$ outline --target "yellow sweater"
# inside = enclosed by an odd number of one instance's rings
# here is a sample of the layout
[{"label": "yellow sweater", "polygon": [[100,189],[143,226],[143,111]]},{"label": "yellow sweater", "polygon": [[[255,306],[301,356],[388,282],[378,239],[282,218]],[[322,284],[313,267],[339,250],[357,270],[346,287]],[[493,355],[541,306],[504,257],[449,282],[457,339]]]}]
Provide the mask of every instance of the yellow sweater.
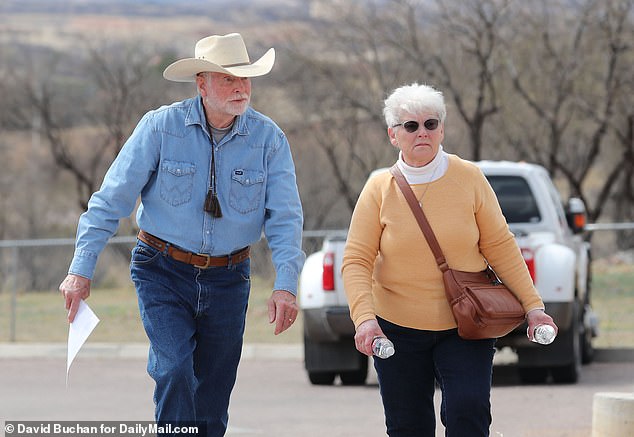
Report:
[{"label": "yellow sweater", "polygon": [[[411,210],[391,174],[385,171],[369,179],[361,193],[353,213],[343,258],[342,273],[352,319],[356,326],[377,316],[401,326],[424,330],[443,330],[457,327],[445,296],[441,273]],[[501,211],[494,192],[477,166],[454,155],[449,155],[449,165],[445,174],[434,182],[411,185],[418,199],[422,199],[423,209],[450,267],[455,269],[474,272],[484,270],[486,258],[503,282],[516,294],[526,311],[545,307],[533,284],[520,251]]]}]

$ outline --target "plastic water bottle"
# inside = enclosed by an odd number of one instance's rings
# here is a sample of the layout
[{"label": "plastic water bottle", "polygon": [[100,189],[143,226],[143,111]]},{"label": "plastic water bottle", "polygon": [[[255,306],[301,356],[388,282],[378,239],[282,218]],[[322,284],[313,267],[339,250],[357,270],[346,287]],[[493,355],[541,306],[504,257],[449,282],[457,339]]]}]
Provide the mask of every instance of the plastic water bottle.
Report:
[{"label": "plastic water bottle", "polygon": [[384,337],[377,337],[373,340],[372,347],[374,356],[379,358],[384,359],[391,357],[395,353],[395,349],[393,343],[388,339]]},{"label": "plastic water bottle", "polygon": [[545,345],[549,344],[553,342],[556,336],[555,330],[552,326],[545,324],[540,324],[535,327],[533,334],[533,340],[531,341],[541,344]]}]

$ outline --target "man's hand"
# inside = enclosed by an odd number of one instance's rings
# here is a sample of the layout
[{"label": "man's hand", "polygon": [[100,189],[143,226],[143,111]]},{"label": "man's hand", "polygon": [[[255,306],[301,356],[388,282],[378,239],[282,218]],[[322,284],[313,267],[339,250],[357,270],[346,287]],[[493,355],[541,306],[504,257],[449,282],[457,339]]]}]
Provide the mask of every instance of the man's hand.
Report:
[{"label": "man's hand", "polygon": [[90,279],[84,278],[84,277],[72,274],[68,274],[59,287],[61,293],[65,300],[65,307],[68,311],[68,322],[72,323],[78,310],[81,299],[87,299],[90,295],[90,289],[91,283]]},{"label": "man's hand", "polygon": [[296,297],[288,291],[282,290],[274,290],[268,301],[268,305],[269,323],[275,323],[275,335],[277,335],[289,328],[297,318],[298,311],[298,307],[296,303]]}]

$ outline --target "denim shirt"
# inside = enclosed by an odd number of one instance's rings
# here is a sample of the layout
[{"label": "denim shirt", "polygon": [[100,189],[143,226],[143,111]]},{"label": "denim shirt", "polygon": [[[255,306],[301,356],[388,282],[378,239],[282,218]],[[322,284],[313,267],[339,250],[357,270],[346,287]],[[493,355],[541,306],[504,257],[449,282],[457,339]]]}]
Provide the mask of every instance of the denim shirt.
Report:
[{"label": "denim shirt", "polygon": [[187,251],[215,256],[225,255],[257,242],[264,232],[271,250],[276,274],[274,289],[287,290],[296,295],[298,276],[305,257],[301,249],[303,217],[290,147],[284,133],[271,119],[250,108],[235,120],[232,130],[218,144],[214,144],[217,192],[222,211],[222,218],[215,218],[204,210],[204,202],[210,182],[211,151],[212,142],[204,114],[201,98],[198,96],[151,111],[144,115],[106,174],[100,190],[92,195],[86,212],[79,219],[75,252],[69,272],[92,279],[98,257],[110,237],[116,232],[120,219],[131,215],[140,194],[141,200],[136,216],[138,227]]}]

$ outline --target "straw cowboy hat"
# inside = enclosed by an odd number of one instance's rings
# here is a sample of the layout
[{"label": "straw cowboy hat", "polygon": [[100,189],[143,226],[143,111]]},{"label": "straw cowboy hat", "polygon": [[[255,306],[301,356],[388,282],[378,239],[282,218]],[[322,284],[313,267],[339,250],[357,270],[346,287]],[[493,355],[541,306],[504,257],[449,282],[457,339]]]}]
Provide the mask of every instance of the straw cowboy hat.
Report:
[{"label": "straw cowboy hat", "polygon": [[194,82],[196,74],[203,72],[220,72],[239,77],[254,77],[268,74],[273,66],[275,59],[275,52],[272,47],[259,59],[251,64],[246,47],[241,35],[237,33],[232,33],[225,35],[215,35],[204,38],[198,41],[195,46],[194,58],[181,59],[168,66],[163,73],[165,79],[178,82]]}]

